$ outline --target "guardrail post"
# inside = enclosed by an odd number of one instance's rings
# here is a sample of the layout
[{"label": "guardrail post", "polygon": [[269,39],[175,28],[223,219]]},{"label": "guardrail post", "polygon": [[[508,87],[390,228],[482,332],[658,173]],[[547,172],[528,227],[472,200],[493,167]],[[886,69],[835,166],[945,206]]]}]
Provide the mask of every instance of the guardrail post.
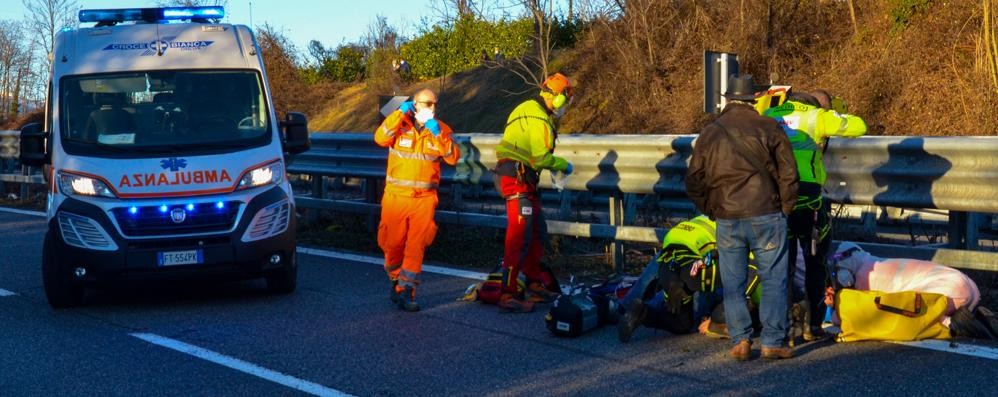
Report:
[{"label": "guardrail post", "polygon": [[[364,180],[364,187],[365,201],[374,204],[378,204],[378,179],[368,178]],[[368,212],[366,225],[369,233],[376,233],[380,214],[374,210]]]},{"label": "guardrail post", "polygon": [[[623,202],[623,198],[620,192],[613,192],[609,199],[609,224],[615,226],[621,226],[624,217]],[[610,245],[611,260],[615,273],[621,273],[623,269],[623,245],[615,240]]]},{"label": "guardrail post", "polygon": [[[30,189],[30,183],[24,182],[26,183],[21,183],[21,187],[20,191],[21,193],[20,197],[23,202],[29,199]],[[22,168],[21,173],[24,177],[30,176],[30,167],[26,165],[22,165],[21,168]]]},{"label": "guardrail post", "polygon": [[560,192],[559,213],[559,217],[562,219],[568,219],[571,215],[572,191],[565,189]]},{"label": "guardrail post", "polygon": [[[309,175],[311,180],[311,197],[318,199],[326,199],[326,183],[325,178],[321,175],[311,174],[313,175]],[[322,210],[315,208],[308,210],[305,221],[309,226],[315,224],[319,219],[319,214]]]},{"label": "guardrail post", "polygon": [[967,245],[968,237],[967,232],[969,229],[969,215],[967,212],[959,211],[949,211],[949,232],[948,239],[950,248],[959,249],[964,249]]},{"label": "guardrail post", "polygon": [[979,249],[979,226],[984,215],[977,213],[970,213],[968,217],[968,228],[966,234],[966,249],[971,250],[975,250]]},{"label": "guardrail post", "polygon": [[875,235],[876,231],[876,225],[878,210],[877,206],[872,205],[865,208],[867,209],[863,211],[861,215],[861,221],[863,226],[863,230],[864,234],[871,235]]},{"label": "guardrail post", "polygon": [[456,183],[451,185],[451,193],[455,211],[456,210],[463,210],[463,192],[464,188],[462,184]]}]

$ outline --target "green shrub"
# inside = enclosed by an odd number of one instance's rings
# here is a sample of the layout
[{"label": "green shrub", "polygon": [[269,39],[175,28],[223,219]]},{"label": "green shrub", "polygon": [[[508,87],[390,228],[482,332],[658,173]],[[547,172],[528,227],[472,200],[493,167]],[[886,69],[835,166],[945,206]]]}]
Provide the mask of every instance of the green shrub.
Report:
[{"label": "green shrub", "polygon": [[419,33],[417,37],[401,46],[401,55],[410,65],[412,72],[416,78],[423,79],[438,77],[451,73],[472,68],[480,65],[482,50],[491,56],[494,48],[498,48],[505,57],[520,57],[529,49],[533,26],[530,19],[491,22],[469,17],[459,20],[451,26],[434,26]]},{"label": "green shrub", "polygon": [[931,0],[890,0],[893,5],[890,12],[890,19],[892,23],[891,29],[891,33],[895,34],[905,29],[908,25],[914,16],[924,11],[930,6]]}]

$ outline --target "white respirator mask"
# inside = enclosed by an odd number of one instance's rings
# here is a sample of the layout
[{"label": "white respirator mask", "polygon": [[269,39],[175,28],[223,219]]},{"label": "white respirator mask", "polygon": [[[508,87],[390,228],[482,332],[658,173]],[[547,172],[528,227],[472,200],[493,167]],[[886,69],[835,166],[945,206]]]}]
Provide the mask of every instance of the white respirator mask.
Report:
[{"label": "white respirator mask", "polygon": [[427,120],[433,119],[435,115],[433,110],[428,108],[423,108],[415,113],[415,117],[416,121],[420,124],[425,124]]}]

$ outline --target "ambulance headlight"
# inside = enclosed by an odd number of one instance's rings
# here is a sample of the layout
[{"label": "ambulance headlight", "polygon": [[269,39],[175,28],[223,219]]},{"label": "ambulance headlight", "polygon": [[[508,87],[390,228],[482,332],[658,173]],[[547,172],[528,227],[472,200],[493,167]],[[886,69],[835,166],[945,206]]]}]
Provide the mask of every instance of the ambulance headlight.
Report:
[{"label": "ambulance headlight", "polygon": [[60,190],[67,195],[73,195],[96,196],[112,198],[116,197],[113,191],[109,188],[107,184],[97,179],[86,176],[69,173],[60,172],[58,180]]},{"label": "ambulance headlight", "polygon": [[283,165],[278,161],[252,170],[244,174],[237,185],[237,189],[246,189],[271,184],[275,184],[279,183],[283,180],[284,172]]}]

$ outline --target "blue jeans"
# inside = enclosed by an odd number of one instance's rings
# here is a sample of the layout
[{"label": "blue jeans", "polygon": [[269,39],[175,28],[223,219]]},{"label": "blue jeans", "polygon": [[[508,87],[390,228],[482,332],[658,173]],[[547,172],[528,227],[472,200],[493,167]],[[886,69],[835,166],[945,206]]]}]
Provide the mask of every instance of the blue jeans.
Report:
[{"label": "blue jeans", "polygon": [[728,330],[734,343],[750,339],[752,330],[752,320],[746,304],[745,292],[748,281],[748,255],[751,250],[757,259],[762,291],[759,314],[762,325],[761,341],[764,347],[785,347],[788,325],[788,269],[787,246],[787,219],[781,212],[762,216],[740,219],[717,219],[717,241],[721,277],[724,287],[725,314]]}]

